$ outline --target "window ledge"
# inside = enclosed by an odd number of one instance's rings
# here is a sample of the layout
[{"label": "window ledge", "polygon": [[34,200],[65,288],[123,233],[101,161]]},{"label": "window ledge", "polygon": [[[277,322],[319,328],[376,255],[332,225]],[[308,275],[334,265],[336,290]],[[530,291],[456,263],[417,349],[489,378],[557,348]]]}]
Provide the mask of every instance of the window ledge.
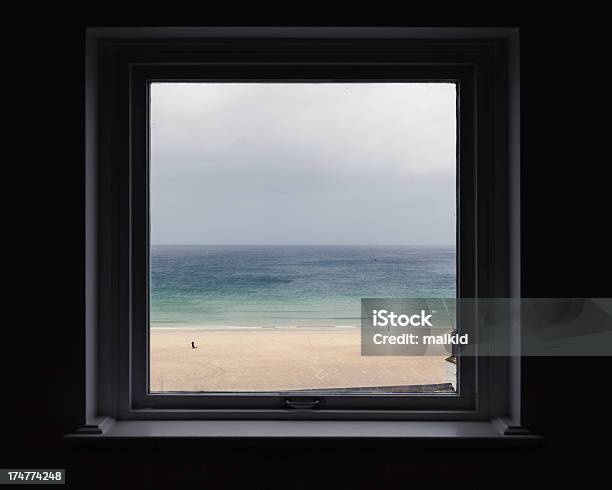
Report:
[{"label": "window ledge", "polygon": [[456,421],[317,421],[304,420],[298,421],[245,420],[239,421],[226,420],[206,421],[149,420],[145,421],[115,421],[110,418],[104,418],[91,425],[85,426],[73,433],[65,436],[65,440],[76,441],[150,439],[246,439],[362,439],[390,439],[412,441],[466,441],[500,443],[512,445],[534,444],[542,441],[542,437],[531,434],[525,429],[517,427],[510,427],[501,419],[480,422]]}]

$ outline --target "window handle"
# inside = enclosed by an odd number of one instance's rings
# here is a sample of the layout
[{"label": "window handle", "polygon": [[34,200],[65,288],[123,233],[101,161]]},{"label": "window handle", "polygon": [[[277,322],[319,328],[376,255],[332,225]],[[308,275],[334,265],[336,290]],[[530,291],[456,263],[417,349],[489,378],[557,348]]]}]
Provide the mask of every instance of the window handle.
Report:
[{"label": "window handle", "polygon": [[318,398],[307,400],[299,400],[285,399],[285,407],[293,409],[314,409],[319,408],[321,404],[321,400]]}]

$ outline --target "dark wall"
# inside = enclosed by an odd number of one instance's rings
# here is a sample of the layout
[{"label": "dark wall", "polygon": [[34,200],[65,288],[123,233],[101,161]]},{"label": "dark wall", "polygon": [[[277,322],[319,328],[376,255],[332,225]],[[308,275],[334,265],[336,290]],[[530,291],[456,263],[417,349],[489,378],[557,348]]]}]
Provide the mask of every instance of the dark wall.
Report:
[{"label": "dark wall", "polygon": [[612,223],[612,182],[605,173],[611,167],[610,84],[603,72],[612,59],[603,10],[586,2],[555,8],[508,1],[478,4],[425,2],[402,11],[373,4],[366,10],[289,2],[281,9],[265,11],[231,5],[224,10],[205,2],[183,9],[175,1],[158,8],[147,2],[117,7],[101,1],[71,7],[59,2],[29,2],[4,19],[6,37],[3,69],[9,88],[3,92],[3,117],[8,126],[9,151],[3,163],[2,195],[5,233],[3,325],[0,341],[2,418],[0,467],[65,467],[74,488],[112,487],[125,478],[144,487],[177,485],[189,481],[200,481],[206,489],[241,483],[257,488],[280,485],[290,488],[322,486],[331,477],[383,489],[394,481],[407,485],[416,481],[429,484],[487,482],[492,485],[529,478],[563,481],[572,476],[587,479],[607,469],[612,408],[609,397],[612,368],[611,358],[525,359],[528,426],[547,438],[544,446],[530,449],[434,448],[351,443],[261,446],[228,443],[203,445],[75,448],[62,443],[59,437],[80,425],[83,410],[84,228],[84,26],[157,25],[273,25],[520,26],[522,39],[522,150],[524,295],[534,297],[612,297],[612,244],[608,236]]}]

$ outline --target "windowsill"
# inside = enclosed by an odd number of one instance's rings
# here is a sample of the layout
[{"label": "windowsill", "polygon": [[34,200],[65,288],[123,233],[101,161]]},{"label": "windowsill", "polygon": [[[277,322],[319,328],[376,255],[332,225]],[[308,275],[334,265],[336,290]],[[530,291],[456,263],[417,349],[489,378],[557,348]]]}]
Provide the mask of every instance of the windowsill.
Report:
[{"label": "windowsill", "polygon": [[113,419],[101,419],[99,424],[87,426],[64,438],[73,441],[160,439],[170,440],[219,439],[323,439],[327,440],[342,439],[359,439],[363,440],[384,439],[431,442],[468,441],[508,445],[525,444],[532,445],[542,441],[540,436],[533,435],[521,428],[509,427],[500,419],[488,422],[450,421],[314,421],[307,420],[295,421],[246,420],[238,421],[227,420],[205,421],[113,421]]}]

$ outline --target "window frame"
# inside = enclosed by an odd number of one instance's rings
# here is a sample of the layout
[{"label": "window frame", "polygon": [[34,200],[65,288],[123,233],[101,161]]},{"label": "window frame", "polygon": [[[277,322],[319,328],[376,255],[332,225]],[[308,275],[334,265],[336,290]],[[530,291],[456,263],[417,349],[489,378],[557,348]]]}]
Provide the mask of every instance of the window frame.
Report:
[{"label": "window frame", "polygon": [[[458,279],[470,276],[471,281],[458,284],[458,297],[509,297],[513,294],[510,246],[510,160],[508,150],[508,39],[503,37],[452,39],[380,35],[380,30],[337,37],[338,29],[304,39],[289,28],[280,38],[247,29],[240,35],[192,37],[116,37],[95,39],[99,57],[94,71],[97,82],[96,121],[97,155],[95,167],[96,195],[96,285],[94,299],[97,313],[95,335],[97,342],[95,411],[124,419],[304,419],[487,420],[508,411],[509,360],[483,357],[460,360],[460,371],[469,372],[473,385],[464,384],[460,395],[335,395],[339,401],[318,410],[290,410],[281,407],[277,396],[260,404],[261,397],[241,394],[147,394],[142,366],[148,349],[141,341],[149,324],[142,306],[149,301],[142,279],[148,276],[148,261],[141,252],[147,244],[148,223],[141,218],[148,214],[146,180],[148,156],[146,113],[148,108],[146,86],[152,80],[244,80],[246,76],[263,81],[279,81],[280,74],[286,79],[328,80],[407,81],[454,81],[461,87],[461,109],[458,114],[458,165],[463,165],[458,186],[458,214],[469,210],[468,231],[458,229]],[[249,397],[248,405],[232,402]],[[350,77],[342,78],[340,74],[352,72]],[[459,253],[462,248],[474,253]],[[466,170],[468,160],[474,164]]]}]

